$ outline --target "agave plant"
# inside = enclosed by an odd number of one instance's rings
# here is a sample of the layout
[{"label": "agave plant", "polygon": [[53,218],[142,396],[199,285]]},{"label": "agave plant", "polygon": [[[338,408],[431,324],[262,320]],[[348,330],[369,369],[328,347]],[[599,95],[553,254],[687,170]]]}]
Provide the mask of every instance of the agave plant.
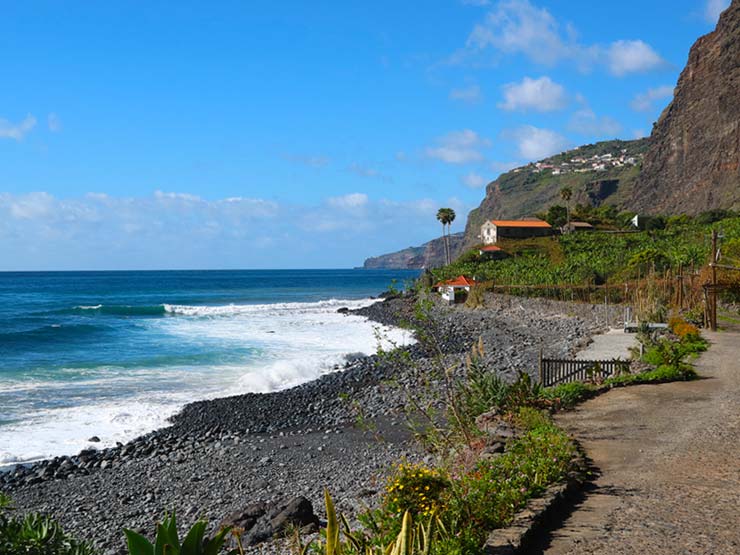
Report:
[{"label": "agave plant", "polygon": [[57,522],[45,515],[31,514],[21,518],[14,518],[0,511],[0,553],[6,554],[63,555],[94,555],[95,551],[90,544],[78,541],[66,534]]},{"label": "agave plant", "polygon": [[[353,532],[348,521],[344,516],[338,518],[330,494],[325,489],[325,501],[327,518],[326,537],[326,543],[318,546],[318,552],[322,555],[430,555],[435,538],[444,536],[446,531],[441,521],[435,516],[430,517],[426,524],[418,523],[414,525],[411,513],[406,511],[403,517],[401,529],[395,541],[384,547],[372,547],[362,535]],[[342,541],[341,534],[345,537],[347,541]],[[305,547],[301,555],[307,552]]]},{"label": "agave plant", "polygon": [[[202,520],[197,521],[188,532],[181,544],[178,536],[176,516],[173,512],[172,516],[166,517],[158,524],[155,540],[153,544],[145,537],[138,533],[128,529],[124,530],[126,536],[129,555],[219,555],[226,542],[227,535],[231,532],[231,527],[224,527],[212,538],[204,540],[207,523]],[[239,552],[235,549],[225,551],[226,555],[234,555]]]}]

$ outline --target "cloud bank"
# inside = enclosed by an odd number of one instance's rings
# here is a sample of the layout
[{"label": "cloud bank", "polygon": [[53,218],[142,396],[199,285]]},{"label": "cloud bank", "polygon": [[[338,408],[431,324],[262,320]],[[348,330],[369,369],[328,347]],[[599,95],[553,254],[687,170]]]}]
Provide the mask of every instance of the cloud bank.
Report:
[{"label": "cloud bank", "polygon": [[[482,22],[474,26],[466,41],[466,55],[473,55],[492,50],[500,54],[520,54],[537,64],[551,67],[561,63],[569,63],[583,71],[588,71],[601,67],[613,75],[619,77],[632,73],[640,73],[659,69],[667,65],[664,59],[649,45],[641,40],[619,40],[607,45],[586,45],[578,42],[576,30],[570,24],[562,26],[547,9],[538,7],[527,0],[502,0],[487,14]],[[453,60],[465,59],[465,55],[456,55]]]},{"label": "cloud bank", "polygon": [[22,194],[0,194],[0,270],[199,268],[296,268],[341,267],[361,263],[365,257],[426,241],[437,232],[436,210],[443,204],[464,213],[469,207],[454,198],[442,203],[429,199],[401,202],[372,198],[366,193],[358,192],[327,198],[315,205],[298,205],[260,198],[232,197],[212,200],[184,192],[156,191],[149,196],[120,197],[94,192],[77,198],[58,198],[46,192]]}]

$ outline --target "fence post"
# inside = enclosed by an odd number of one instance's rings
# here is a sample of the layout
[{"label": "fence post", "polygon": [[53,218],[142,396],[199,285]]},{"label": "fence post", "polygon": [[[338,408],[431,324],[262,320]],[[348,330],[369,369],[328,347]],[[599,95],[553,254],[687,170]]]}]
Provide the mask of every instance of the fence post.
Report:
[{"label": "fence post", "polygon": [[538,372],[539,382],[541,386],[545,387],[543,371],[543,349],[541,348],[539,349],[538,360]]}]

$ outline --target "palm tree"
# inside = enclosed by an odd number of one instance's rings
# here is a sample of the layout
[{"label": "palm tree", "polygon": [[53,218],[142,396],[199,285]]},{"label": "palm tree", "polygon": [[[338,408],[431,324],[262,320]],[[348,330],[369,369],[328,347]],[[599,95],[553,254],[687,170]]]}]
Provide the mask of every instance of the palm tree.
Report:
[{"label": "palm tree", "polygon": [[562,187],[560,191],[560,196],[562,200],[566,203],[567,230],[570,231],[570,215],[569,202],[572,196],[572,192],[571,188],[567,187]]},{"label": "palm tree", "polygon": [[446,263],[448,266],[451,262],[451,257],[449,241],[449,232],[451,224],[455,219],[456,215],[453,209],[449,208],[440,208],[437,213],[437,219],[442,224],[443,230],[443,237],[445,249]]}]

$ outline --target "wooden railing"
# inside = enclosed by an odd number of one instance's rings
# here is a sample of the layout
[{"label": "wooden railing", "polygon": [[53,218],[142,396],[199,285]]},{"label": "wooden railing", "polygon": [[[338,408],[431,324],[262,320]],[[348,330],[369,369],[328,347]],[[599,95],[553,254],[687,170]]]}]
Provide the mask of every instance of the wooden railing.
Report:
[{"label": "wooden railing", "polygon": [[554,359],[541,357],[539,363],[539,380],[543,388],[571,382],[604,379],[629,371],[629,361],[617,359],[609,360],[588,360]]}]

